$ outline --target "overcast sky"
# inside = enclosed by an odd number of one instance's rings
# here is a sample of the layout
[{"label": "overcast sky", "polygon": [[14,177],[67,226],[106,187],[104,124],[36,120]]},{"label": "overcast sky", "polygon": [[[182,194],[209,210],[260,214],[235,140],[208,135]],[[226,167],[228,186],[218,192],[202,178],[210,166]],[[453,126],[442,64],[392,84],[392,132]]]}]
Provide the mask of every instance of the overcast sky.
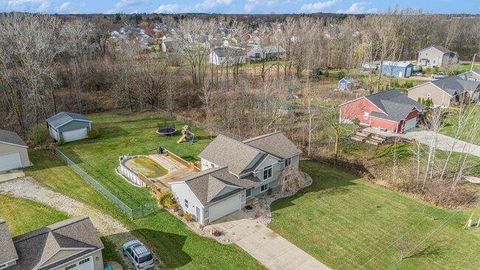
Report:
[{"label": "overcast sky", "polygon": [[409,8],[431,13],[467,13],[480,14],[480,0],[353,0],[326,0],[322,1],[310,0],[205,0],[194,1],[188,0],[0,0],[0,11],[22,11],[48,13],[162,13],[182,13],[191,12],[214,13],[249,13],[253,14],[264,13],[307,13],[320,12],[343,13],[365,13],[384,12],[391,8],[398,8],[402,9]]}]

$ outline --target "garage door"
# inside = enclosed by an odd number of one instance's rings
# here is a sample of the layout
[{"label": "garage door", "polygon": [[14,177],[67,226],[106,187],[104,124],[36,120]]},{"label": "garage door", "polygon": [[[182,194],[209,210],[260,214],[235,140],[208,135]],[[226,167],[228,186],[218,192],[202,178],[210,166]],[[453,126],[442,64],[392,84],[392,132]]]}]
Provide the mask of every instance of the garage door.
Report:
[{"label": "garage door", "polygon": [[0,156],[0,171],[4,171],[14,169],[21,168],[22,166],[21,158],[19,153],[11,153],[13,154],[1,155]]},{"label": "garage door", "polygon": [[68,265],[63,269],[74,270],[93,270],[94,268],[93,260],[91,256],[90,257],[83,259],[73,264]]},{"label": "garage door", "polygon": [[211,222],[236,211],[240,210],[241,204],[241,199],[240,194],[238,194],[227,199],[209,207],[209,222]]},{"label": "garage door", "polygon": [[87,137],[87,128],[85,128],[81,129],[75,130],[63,132],[63,138],[65,142],[73,141],[83,139]]},{"label": "garage door", "polygon": [[405,131],[407,131],[416,127],[417,121],[417,119],[415,118],[410,120],[409,120],[405,122],[404,132]]}]

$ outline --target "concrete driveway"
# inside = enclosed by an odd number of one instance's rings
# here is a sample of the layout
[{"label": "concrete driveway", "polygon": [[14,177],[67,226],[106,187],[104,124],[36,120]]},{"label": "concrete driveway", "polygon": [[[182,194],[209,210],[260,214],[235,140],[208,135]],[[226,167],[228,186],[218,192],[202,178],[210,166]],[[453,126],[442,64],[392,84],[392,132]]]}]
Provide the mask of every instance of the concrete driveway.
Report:
[{"label": "concrete driveway", "polygon": [[331,269],[326,266],[270,229],[268,227],[251,217],[251,213],[247,213],[242,210],[225,217],[209,226],[221,231],[228,239],[239,246],[269,269],[294,270],[306,270],[311,269],[322,270]]},{"label": "concrete driveway", "polygon": [[480,146],[463,141],[441,134],[435,134],[434,132],[422,130],[418,131],[410,131],[405,134],[399,134],[388,132],[384,132],[377,129],[371,128],[366,128],[366,131],[370,132],[384,136],[391,137],[396,136],[418,141],[419,142],[426,145],[430,145],[436,140],[436,148],[440,150],[447,151],[453,150],[454,152],[463,153],[467,153],[475,156],[480,157]]}]

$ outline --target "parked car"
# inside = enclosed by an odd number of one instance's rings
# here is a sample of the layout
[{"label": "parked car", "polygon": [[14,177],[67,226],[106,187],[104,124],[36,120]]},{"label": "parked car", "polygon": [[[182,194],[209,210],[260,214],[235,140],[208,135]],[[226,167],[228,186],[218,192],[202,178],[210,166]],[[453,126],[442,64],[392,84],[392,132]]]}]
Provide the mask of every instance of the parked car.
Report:
[{"label": "parked car", "polygon": [[154,264],[153,256],[146,246],[138,240],[133,240],[128,242],[124,243],[122,247],[123,253],[133,265],[135,270],[141,270],[153,268]]},{"label": "parked car", "polygon": [[441,79],[447,77],[446,75],[439,73],[437,74],[432,74],[431,77],[433,79]]}]

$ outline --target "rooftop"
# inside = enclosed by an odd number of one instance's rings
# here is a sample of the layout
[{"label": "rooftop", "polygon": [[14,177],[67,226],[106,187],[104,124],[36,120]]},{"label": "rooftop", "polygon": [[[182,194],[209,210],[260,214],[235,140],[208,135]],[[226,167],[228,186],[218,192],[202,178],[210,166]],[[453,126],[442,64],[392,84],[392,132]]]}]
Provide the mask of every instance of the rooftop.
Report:
[{"label": "rooftop", "polygon": [[26,147],[27,145],[18,134],[14,132],[1,129],[0,130],[0,142],[22,146],[24,146]]},{"label": "rooftop", "polygon": [[91,121],[82,115],[77,113],[65,112],[60,112],[47,119],[47,123],[51,126],[57,128],[65,124],[74,120],[82,121],[87,122],[91,122]]},{"label": "rooftop", "polygon": [[365,97],[367,99],[384,112],[385,113],[372,112],[371,115],[377,117],[386,119],[396,121],[404,120],[411,111],[415,108],[421,113],[424,109],[422,105],[403,94],[394,89],[387,91],[373,94]]}]

